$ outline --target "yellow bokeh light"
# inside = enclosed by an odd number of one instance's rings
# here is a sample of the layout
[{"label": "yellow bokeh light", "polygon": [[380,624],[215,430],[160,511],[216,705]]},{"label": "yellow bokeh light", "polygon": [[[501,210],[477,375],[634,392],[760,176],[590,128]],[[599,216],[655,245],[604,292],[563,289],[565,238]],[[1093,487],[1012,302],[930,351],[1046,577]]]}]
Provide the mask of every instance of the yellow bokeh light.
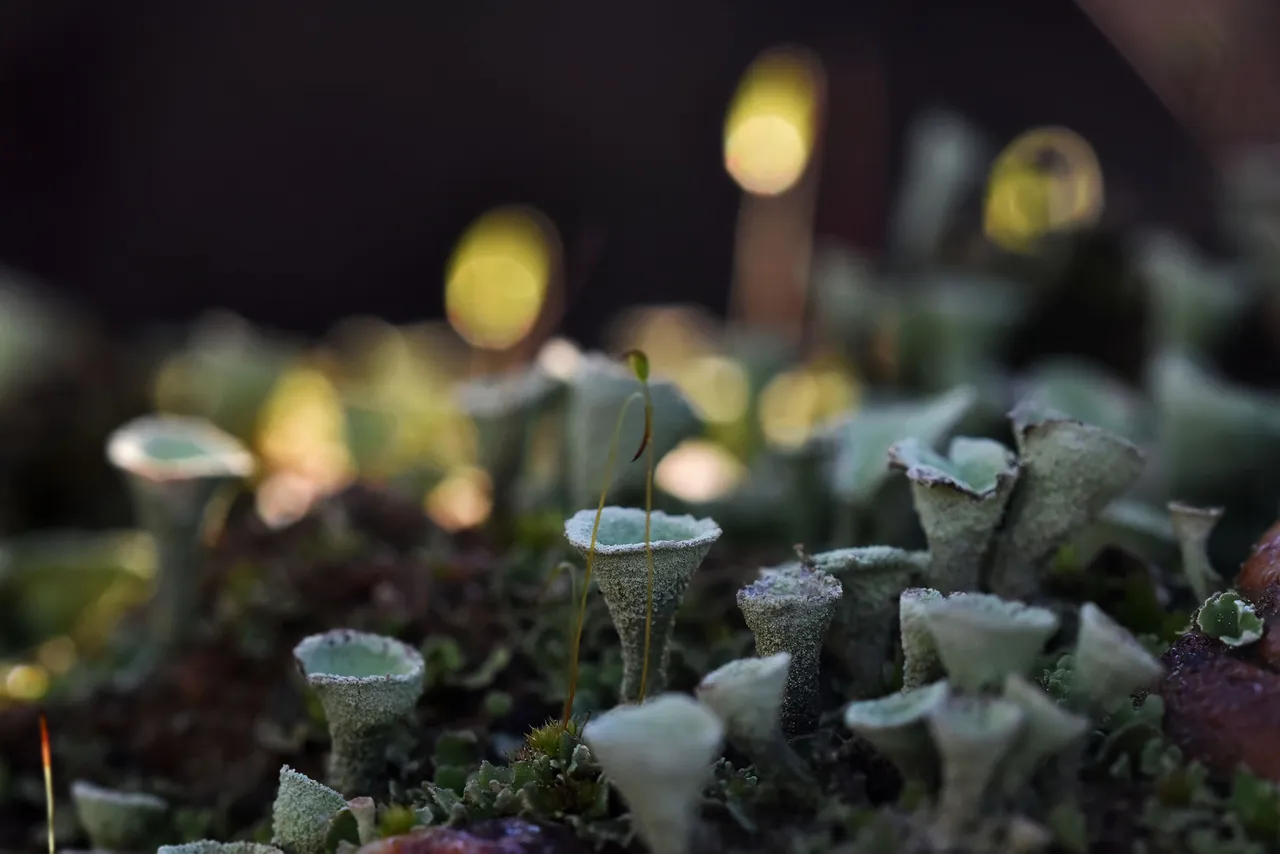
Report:
[{"label": "yellow bokeh light", "polygon": [[724,158],[727,171],[746,192],[766,196],[778,195],[790,189],[803,175],[813,151],[817,120],[820,73],[816,61],[806,54],[795,50],[774,50],[757,59],[747,70],[730,107],[724,130]]},{"label": "yellow bokeh light", "polygon": [[428,492],[424,501],[424,508],[429,517],[442,528],[451,532],[477,527],[487,520],[492,510],[492,486],[488,474],[482,469],[472,466],[458,466],[448,473],[445,478]]},{"label": "yellow bokeh light", "polygon": [[1092,226],[1101,215],[1104,204],[1104,188],[1101,168],[1093,149],[1084,138],[1065,128],[1051,127],[1028,131],[1014,140],[996,160],[990,173],[984,217],[984,230],[989,240],[1010,251],[1024,253],[1032,251],[1039,240],[1053,233]]},{"label": "yellow bokeh light", "polygon": [[284,375],[273,391],[261,413],[256,444],[265,469],[269,473],[286,471],[309,480],[322,492],[336,491],[349,482],[354,472],[345,437],[345,417],[341,399],[335,386],[322,371],[309,367],[295,368]]},{"label": "yellow bokeh light", "polygon": [[485,214],[471,225],[461,239],[448,265],[445,289],[446,314],[452,327],[470,344],[481,349],[505,350],[519,343],[534,327],[545,303],[554,264],[551,227],[543,217],[528,209],[517,207],[503,207]]},{"label": "yellow bokeh light", "polygon": [[62,675],[70,671],[77,662],[78,655],[76,645],[72,638],[65,636],[59,636],[42,643],[38,648],[36,654],[37,662],[51,673],[58,675]]},{"label": "yellow bokeh light", "polygon": [[681,500],[693,503],[707,502],[723,497],[742,484],[747,475],[746,467],[720,443],[703,439],[689,439],[681,443],[664,457],[657,467],[654,476],[655,483],[659,488]]},{"label": "yellow bokeh light", "polygon": [[541,369],[550,376],[561,380],[567,380],[572,377],[578,365],[582,355],[581,350],[570,340],[560,337],[548,340],[541,349],[537,357],[537,362]]},{"label": "yellow bokeh light", "polygon": [[750,396],[750,382],[746,371],[740,363],[722,356],[703,356],[692,360],[681,367],[676,374],[676,383],[696,407],[704,421],[723,424],[736,422],[747,412]]},{"label": "yellow bokeh light", "polygon": [[49,688],[49,675],[45,668],[39,665],[19,664],[9,670],[4,680],[4,691],[10,698],[23,702],[32,702],[37,701],[44,697]]},{"label": "yellow bokeh light", "polygon": [[814,434],[815,428],[832,418],[857,406],[860,398],[861,387],[855,376],[841,366],[815,366],[802,368],[779,374],[761,392],[759,414],[761,428],[768,442],[784,448],[796,448],[802,445]]}]

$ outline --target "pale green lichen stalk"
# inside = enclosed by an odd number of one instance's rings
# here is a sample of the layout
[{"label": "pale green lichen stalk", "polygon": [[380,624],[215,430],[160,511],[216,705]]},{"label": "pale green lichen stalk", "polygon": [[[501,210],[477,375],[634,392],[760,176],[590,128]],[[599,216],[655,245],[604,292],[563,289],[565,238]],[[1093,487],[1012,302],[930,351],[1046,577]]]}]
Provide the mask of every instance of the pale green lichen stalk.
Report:
[{"label": "pale green lichen stalk", "polygon": [[329,783],[343,793],[354,796],[373,790],[380,780],[385,763],[385,751],[394,726],[410,714],[423,690],[424,663],[420,652],[392,638],[344,629],[311,636],[300,642],[294,649],[295,660],[324,708],[332,741],[328,767]]},{"label": "pale green lichen stalk", "polygon": [[693,843],[702,793],[710,779],[711,765],[720,753],[725,731],[719,717],[710,709],[684,694],[665,694],[639,705],[618,707],[589,722],[582,733],[584,741],[630,809],[632,825],[650,851],[663,854],[679,854],[706,849]]},{"label": "pale green lichen stalk", "polygon": [[814,567],[832,575],[839,583],[845,595],[836,603],[836,616],[826,644],[844,666],[849,696],[861,698],[880,695],[887,686],[886,670],[893,657],[894,631],[901,593],[930,571],[930,555],[924,551],[911,551],[885,546],[870,546],[817,553],[810,558]]},{"label": "pale green lichen stalk", "polygon": [[169,809],[168,802],[158,797],[143,793],[125,792],[104,788],[85,781],[77,781],[72,784],[71,795],[79,823],[90,839],[95,849],[103,851],[122,851],[143,850],[155,844],[157,834],[163,830]]},{"label": "pale green lichen stalk", "polygon": [[841,583],[828,573],[798,563],[762,572],[762,578],[738,590],[737,602],[747,625],[755,637],[757,654],[762,658],[785,652],[792,655],[783,704],[782,718],[784,730],[792,735],[810,731],[816,726],[819,715],[819,671],[820,651],[842,595]]},{"label": "pale green lichen stalk", "polygon": [[931,564],[929,577],[930,585],[944,593],[978,589],[987,554],[1013,491],[1019,471],[1015,455],[1001,444],[992,440],[958,437],[952,440],[946,458],[916,439],[908,439],[890,448],[890,466],[904,471],[911,484],[914,505],[928,541]]},{"label": "pale green lichen stalk", "polygon": [[272,842],[289,854],[323,854],[330,823],[335,814],[347,806],[347,801],[340,793],[287,766],[280,769],[278,792],[272,808]]},{"label": "pale green lichen stalk", "polygon": [[[612,506],[603,508],[594,548],[593,577],[604,599],[621,641],[624,671],[619,697],[625,702],[638,701],[645,661],[645,638],[649,599],[649,571],[645,533],[645,510]],[[722,532],[713,519],[677,516],[654,510],[650,519],[650,544],[653,561],[652,619],[650,634],[647,694],[654,695],[665,690],[675,616],[692,577]],[[565,522],[565,538],[585,557],[590,550],[596,511],[582,510]]]},{"label": "pale green lichen stalk", "polygon": [[936,847],[943,851],[952,849],[981,811],[984,797],[996,781],[997,771],[1020,737],[1026,722],[1026,714],[1020,706],[1008,700],[982,697],[953,697],[934,707],[928,717],[928,727],[941,758],[942,782],[931,830],[931,837]]}]

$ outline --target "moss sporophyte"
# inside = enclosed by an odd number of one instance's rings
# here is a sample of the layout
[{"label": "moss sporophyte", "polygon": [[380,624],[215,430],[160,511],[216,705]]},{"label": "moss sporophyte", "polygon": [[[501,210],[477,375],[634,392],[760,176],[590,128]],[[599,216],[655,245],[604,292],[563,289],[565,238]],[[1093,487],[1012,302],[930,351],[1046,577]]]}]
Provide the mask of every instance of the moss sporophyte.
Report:
[{"label": "moss sporophyte", "polygon": [[[617,418],[604,471],[604,480],[595,512],[582,510],[565,522],[566,539],[585,556],[586,567],[570,658],[569,687],[561,720],[566,726],[574,709],[580,648],[590,582],[595,578],[622,642],[624,674],[620,695],[624,702],[641,702],[650,693],[660,693],[665,687],[669,647],[676,611],[692,575],[722,531],[712,520],[670,515],[652,510],[653,473],[655,465],[653,405],[649,384],[650,364],[644,352],[632,351],[625,358],[641,390],[626,398]],[[627,408],[639,396],[645,407],[644,429],[633,462],[647,452],[644,511],[605,506]]]}]

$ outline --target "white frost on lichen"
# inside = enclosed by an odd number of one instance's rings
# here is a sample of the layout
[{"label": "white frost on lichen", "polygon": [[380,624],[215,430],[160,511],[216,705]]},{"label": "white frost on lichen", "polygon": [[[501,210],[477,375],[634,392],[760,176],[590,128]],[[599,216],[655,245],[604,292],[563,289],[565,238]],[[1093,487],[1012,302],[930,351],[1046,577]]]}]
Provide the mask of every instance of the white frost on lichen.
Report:
[{"label": "white frost on lichen", "polygon": [[667,854],[685,854],[691,850],[703,790],[710,778],[711,766],[721,749],[725,729],[719,717],[710,709],[684,694],[663,694],[641,705],[618,707],[587,723],[582,738],[630,809],[633,826],[651,851]]},{"label": "white frost on lichen", "polygon": [[1011,413],[1022,472],[1008,506],[1000,535],[996,539],[988,583],[993,592],[1012,598],[1028,595],[1038,587],[1040,578],[1058,548],[1138,479],[1145,460],[1138,448],[1117,434],[1039,408],[1031,401],[1023,401]]},{"label": "white frost on lichen", "polygon": [[894,445],[889,451],[891,467],[903,470],[910,482],[915,508],[928,542],[931,561],[929,580],[932,586],[945,593],[978,588],[984,562],[1017,480],[1019,471],[1016,456],[1003,445],[992,440],[957,437],[951,442],[945,458],[917,439],[908,439]]},{"label": "white frost on lichen", "polygon": [[332,742],[329,764],[330,783],[337,789],[353,796],[374,785],[382,765],[390,727],[405,717],[414,707],[423,690],[424,663],[420,652],[397,640],[374,634],[345,629],[340,629],[307,637],[294,648],[294,656],[309,685],[315,692],[325,710]]},{"label": "white frost on lichen", "polygon": [[764,658],[784,651],[791,655],[782,715],[784,729],[789,735],[805,732],[816,726],[819,710],[819,662],[822,645],[842,595],[841,583],[828,573],[796,563],[773,569],[737,592],[737,602],[747,625],[755,637],[757,654]]},{"label": "white frost on lichen", "polygon": [[965,691],[978,691],[986,687],[1002,684],[1009,673],[1025,674],[1030,670],[1046,643],[1059,628],[1059,620],[1053,612],[986,594],[959,593],[927,605],[925,619],[951,684]]},{"label": "white frost on lichen", "polygon": [[289,854],[321,854],[324,850],[330,822],[335,814],[347,805],[346,799],[338,792],[285,765],[280,769],[279,787],[272,811],[273,836],[272,842]]},{"label": "white frost on lichen", "polygon": [[1164,666],[1126,630],[1090,601],[1080,609],[1080,623],[1073,655],[1074,662],[1070,695],[1072,702],[1092,710],[1097,717],[1103,717],[1136,692],[1151,685],[1164,674]]},{"label": "white frost on lichen", "polygon": [[134,850],[154,843],[153,837],[167,814],[169,806],[165,800],[149,794],[111,790],[82,780],[73,782],[71,789],[72,798],[78,820],[96,849],[107,850]]},{"label": "white frost on lichen", "polygon": [[[649,600],[649,572],[645,535],[645,510],[611,506],[603,508],[596,540],[592,576],[602,594],[622,644],[624,676],[620,697],[625,701],[638,699],[645,652],[645,629]],[[675,616],[691,578],[723,531],[713,519],[653,511],[650,518],[650,543],[653,559],[653,585],[648,694],[658,694],[664,690]],[[596,510],[581,510],[565,522],[565,537],[585,558],[590,550]]]}]

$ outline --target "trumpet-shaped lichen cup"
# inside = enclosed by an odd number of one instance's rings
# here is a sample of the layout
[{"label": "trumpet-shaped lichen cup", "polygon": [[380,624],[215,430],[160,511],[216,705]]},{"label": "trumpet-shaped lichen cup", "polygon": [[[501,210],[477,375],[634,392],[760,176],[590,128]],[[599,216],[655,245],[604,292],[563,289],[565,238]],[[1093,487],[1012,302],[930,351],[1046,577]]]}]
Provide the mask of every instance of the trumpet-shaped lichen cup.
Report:
[{"label": "trumpet-shaped lichen cup", "polygon": [[280,847],[288,854],[322,854],[325,850],[330,822],[336,814],[347,806],[347,801],[340,793],[287,766],[283,766],[280,771],[277,795],[272,807],[272,843]]},{"label": "trumpet-shaped lichen cup", "polygon": [[810,731],[817,725],[819,714],[819,668],[821,648],[843,592],[839,581],[826,572],[796,563],[762,572],[758,580],[738,590],[737,601],[747,625],[755,637],[757,654],[763,658],[786,652],[791,656],[782,713],[783,726],[787,733],[793,735]]},{"label": "trumpet-shaped lichen cup", "polygon": [[729,662],[703,678],[695,692],[697,699],[717,714],[724,723],[729,740],[741,749],[751,760],[761,775],[771,777],[782,783],[808,788],[813,779],[804,763],[787,742],[781,728],[781,716],[791,659],[790,653],[784,651],[764,658],[746,658]]},{"label": "trumpet-shaped lichen cup", "polygon": [[1018,476],[1017,457],[1001,444],[992,440],[958,437],[952,440],[945,458],[915,438],[899,442],[890,449],[890,466],[903,470],[910,482],[914,504],[929,545],[930,563],[929,581],[932,587],[944,593],[978,589],[988,550],[1000,525]]},{"label": "trumpet-shaped lichen cup", "polygon": [[118,428],[108,439],[106,452],[109,462],[126,475],[140,524],[156,541],[158,570],[156,588],[151,607],[148,646],[137,666],[140,673],[170,646],[183,640],[196,622],[203,577],[201,570],[202,532],[212,499],[219,490],[254,474],[255,458],[238,440],[203,419],[169,415],[140,417]]},{"label": "trumpet-shaped lichen cup", "polygon": [[642,704],[618,707],[587,723],[582,738],[630,809],[633,826],[650,851],[665,854],[683,854],[695,850],[694,839],[702,793],[711,776],[711,765],[720,754],[725,730],[719,717],[709,708],[684,694],[664,694]]},{"label": "trumpet-shaped lichen cup", "polygon": [[424,664],[421,653],[396,639],[344,629],[307,637],[294,648],[294,656],[309,686],[314,690],[324,708],[331,736],[329,775],[331,786],[352,797],[365,794],[379,783],[385,760],[385,749],[393,727],[411,712],[423,690]]},{"label": "trumpet-shaped lichen cup", "polygon": [[[638,699],[644,671],[646,623],[650,619],[649,669],[646,693],[652,695],[664,691],[676,613],[691,579],[722,532],[715,520],[653,511],[650,517],[650,541],[645,543],[645,510],[610,506],[603,508],[594,546],[593,574],[621,640],[624,670],[620,696],[625,703]],[[572,546],[585,556],[591,551],[596,510],[581,510],[565,522],[565,535]],[[653,557],[652,612],[649,616],[650,599],[648,553],[651,548]]]},{"label": "trumpet-shaped lichen cup", "polygon": [[95,848],[101,851],[133,851],[146,849],[156,844],[158,834],[163,831],[169,808],[165,800],[149,794],[119,791],[98,786],[86,781],[75,781],[71,788],[72,799],[79,822]]}]

